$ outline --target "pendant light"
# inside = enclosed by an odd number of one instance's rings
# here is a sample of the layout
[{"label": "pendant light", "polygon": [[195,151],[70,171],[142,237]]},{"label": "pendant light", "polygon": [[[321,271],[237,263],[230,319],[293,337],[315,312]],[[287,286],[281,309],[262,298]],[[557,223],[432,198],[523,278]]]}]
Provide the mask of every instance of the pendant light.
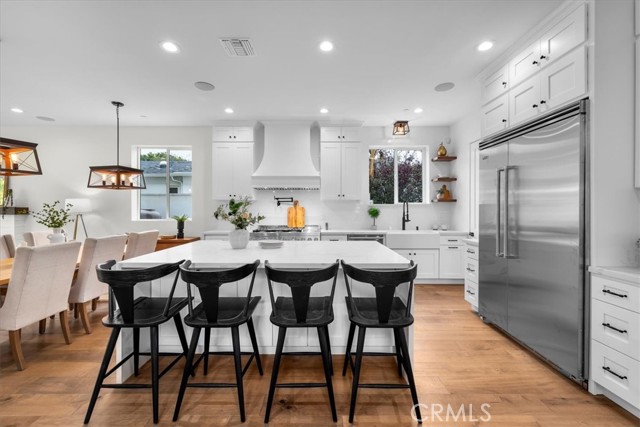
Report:
[{"label": "pendant light", "polygon": [[393,126],[393,135],[404,135],[408,134],[410,130],[409,128],[408,121],[396,121]]},{"label": "pendant light", "polygon": [[119,108],[125,105],[117,101],[112,101],[112,105],[116,106],[117,126],[117,148],[116,165],[102,166],[90,166],[90,173],[87,188],[94,188],[114,190],[129,190],[146,189],[146,184],[142,170],[134,168],[119,165]]},{"label": "pendant light", "polygon": [[37,144],[0,137],[0,176],[40,175],[42,172],[36,148]]}]

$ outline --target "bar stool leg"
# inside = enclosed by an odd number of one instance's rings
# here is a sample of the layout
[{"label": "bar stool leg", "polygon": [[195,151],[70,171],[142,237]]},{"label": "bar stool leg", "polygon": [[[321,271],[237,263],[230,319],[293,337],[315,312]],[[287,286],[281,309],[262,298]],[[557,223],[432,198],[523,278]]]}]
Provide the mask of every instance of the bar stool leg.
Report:
[{"label": "bar stool leg", "polygon": [[184,395],[186,390],[188,378],[191,372],[193,374],[193,362],[199,339],[201,328],[194,327],[192,332],[191,341],[184,368],[183,374],[174,412],[173,421],[177,421],[179,414]]},{"label": "bar stool leg", "polygon": [[402,360],[401,349],[401,345],[398,339],[397,330],[393,329],[394,338],[396,354],[398,373],[399,377],[402,377]]},{"label": "bar stool leg", "polygon": [[241,352],[238,326],[231,327],[235,367],[237,387],[238,399],[240,412],[241,422],[245,422],[244,394],[243,393],[243,378],[242,369]]},{"label": "bar stool leg", "polygon": [[264,422],[267,423],[269,422],[270,413],[272,405],[277,382],[278,373],[280,365],[283,348],[285,340],[286,332],[286,328],[282,327],[279,327],[278,338],[277,342],[276,353],[274,357],[274,362],[272,370],[272,374],[269,391],[268,399],[265,413],[265,417]]},{"label": "bar stool leg", "polygon": [[210,346],[210,337],[211,329],[209,328],[205,328],[204,342],[203,367],[203,371],[204,375],[208,375],[209,348]]},{"label": "bar stool leg", "polygon": [[359,325],[357,346],[356,355],[356,359],[353,377],[351,400],[350,406],[349,423],[353,423],[359,383],[359,378],[361,369],[363,353],[364,344],[366,332],[366,328]]},{"label": "bar stool leg", "polygon": [[173,318],[180,341],[183,351],[185,357],[185,359],[188,352],[189,347],[188,346],[184,329],[182,322],[182,321],[179,314],[176,314]]},{"label": "bar stool leg", "polygon": [[252,318],[248,318],[247,325],[252,345],[255,357],[258,370],[260,375],[262,376],[263,372],[261,360],[254,327],[253,323]]},{"label": "bar stool leg", "polygon": [[327,324],[324,328],[326,339],[327,348],[329,360],[329,361],[330,372],[333,377],[333,364],[331,347],[329,335],[329,329]]},{"label": "bar stool leg", "polygon": [[328,331],[326,327],[318,327],[317,330],[320,344],[326,383],[327,387],[331,412],[333,421],[337,423],[337,417],[333,390],[331,376],[331,368],[329,360],[331,356],[329,352],[328,335]]},{"label": "bar stool leg", "polygon": [[134,376],[138,377],[139,373],[139,353],[140,333],[140,329],[138,328],[133,328],[133,350],[134,372]]},{"label": "bar stool leg", "polygon": [[95,406],[101,388],[114,350],[120,333],[120,328],[114,328],[110,336],[103,358],[96,381],[90,402],[84,420],[84,424],[88,424]]},{"label": "bar stool leg", "polygon": [[158,326],[151,326],[150,331],[151,364],[152,370],[152,394],[153,416],[153,420],[154,424],[158,424],[159,412],[159,355]]},{"label": "bar stool leg", "polygon": [[395,334],[397,335],[401,345],[403,355],[402,359],[409,384],[413,403],[415,408],[417,418],[419,423],[422,424],[420,409],[418,405],[418,400],[415,382],[414,379],[406,338],[404,331],[400,328],[394,330]]},{"label": "bar stool leg", "polygon": [[345,356],[342,374],[344,376],[346,375],[347,367],[350,363],[351,357],[351,350],[356,326],[354,323],[350,323],[350,325],[347,344],[345,352]]}]

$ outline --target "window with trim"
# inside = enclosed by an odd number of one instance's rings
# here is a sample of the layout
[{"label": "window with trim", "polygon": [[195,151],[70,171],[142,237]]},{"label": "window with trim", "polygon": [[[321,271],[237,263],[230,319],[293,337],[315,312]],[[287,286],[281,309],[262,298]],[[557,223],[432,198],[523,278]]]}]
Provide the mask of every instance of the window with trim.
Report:
[{"label": "window with trim", "polygon": [[138,167],[143,170],[146,183],[146,189],[138,191],[138,219],[168,219],[174,216],[186,215],[191,218],[192,212],[192,148],[140,147],[137,150]]},{"label": "window with trim", "polygon": [[428,163],[424,161],[427,157],[428,147],[422,146],[418,147],[369,147],[369,197],[373,204],[392,204],[408,202],[413,203],[425,203],[427,200],[425,196],[427,169]]}]

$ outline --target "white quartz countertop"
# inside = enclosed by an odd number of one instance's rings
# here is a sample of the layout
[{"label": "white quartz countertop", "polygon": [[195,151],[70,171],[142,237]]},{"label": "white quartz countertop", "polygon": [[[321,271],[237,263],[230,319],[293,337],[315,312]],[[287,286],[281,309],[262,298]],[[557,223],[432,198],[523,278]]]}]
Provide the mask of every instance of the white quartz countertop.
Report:
[{"label": "white quartz countertop", "polygon": [[375,242],[366,241],[362,242],[285,241],[280,249],[261,249],[257,241],[250,241],[245,249],[232,249],[227,241],[202,240],[122,261],[119,265],[124,268],[144,268],[164,263],[170,263],[182,260],[191,260],[195,267],[206,268],[225,268],[253,262],[257,259],[261,259],[261,267],[266,259],[273,265],[282,268],[301,268],[309,266],[316,268],[329,265],[342,258],[345,262],[364,268],[404,268],[409,266],[409,261],[392,250]]},{"label": "white quartz countertop", "polygon": [[590,266],[589,271],[593,274],[597,274],[609,277],[615,279],[627,281],[640,287],[640,267],[620,267],[598,266]]},{"label": "white quartz countertop", "polygon": [[[365,229],[335,229],[325,230],[323,229],[320,231],[322,235],[334,235],[357,234],[386,234],[389,232],[397,232],[403,230],[395,230],[381,229],[377,230]],[[468,232],[464,231],[451,230],[432,230],[434,231],[442,235],[468,235]],[[203,232],[203,236],[210,235],[227,235],[230,230],[209,230]],[[410,229],[405,232],[417,231],[414,229]],[[419,230],[420,231],[433,231],[427,229]]]}]

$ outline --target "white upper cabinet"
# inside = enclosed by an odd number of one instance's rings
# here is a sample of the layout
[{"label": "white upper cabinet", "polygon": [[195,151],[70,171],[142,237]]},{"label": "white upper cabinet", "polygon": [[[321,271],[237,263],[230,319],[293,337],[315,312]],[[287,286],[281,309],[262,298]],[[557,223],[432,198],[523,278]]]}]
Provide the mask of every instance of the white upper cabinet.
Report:
[{"label": "white upper cabinet", "polygon": [[540,56],[540,42],[538,40],[511,60],[509,64],[509,75],[511,86],[513,87],[538,71],[541,67]]},{"label": "white upper cabinet", "polygon": [[540,59],[544,65],[557,59],[586,40],[586,5],[583,4],[568,16],[554,26],[544,34],[540,41]]},{"label": "white upper cabinet", "polygon": [[509,88],[509,68],[507,64],[483,81],[481,89],[482,91],[482,104],[484,105],[499,96],[507,92]]},{"label": "white upper cabinet", "polygon": [[213,127],[213,142],[254,142],[254,135],[252,127],[230,127]]},{"label": "white upper cabinet", "polygon": [[504,94],[488,104],[482,107],[481,112],[481,132],[482,136],[487,136],[505,129],[509,126],[509,112],[508,95]]},{"label": "white upper cabinet", "polygon": [[320,140],[324,142],[356,142],[360,141],[360,127],[321,127]]},{"label": "white upper cabinet", "polygon": [[538,110],[540,98],[539,76],[534,76],[520,84],[516,88],[511,90],[509,94],[509,115],[511,125],[522,122],[538,114]]},{"label": "white upper cabinet", "polygon": [[214,200],[225,200],[245,196],[253,197],[253,190],[251,184],[251,176],[253,172],[253,143],[232,143],[212,143],[212,191]]},{"label": "white upper cabinet", "polygon": [[321,143],[321,198],[324,200],[358,200],[361,198],[360,191],[360,183],[362,178],[360,174],[361,161],[360,156],[360,147],[358,143]]}]

